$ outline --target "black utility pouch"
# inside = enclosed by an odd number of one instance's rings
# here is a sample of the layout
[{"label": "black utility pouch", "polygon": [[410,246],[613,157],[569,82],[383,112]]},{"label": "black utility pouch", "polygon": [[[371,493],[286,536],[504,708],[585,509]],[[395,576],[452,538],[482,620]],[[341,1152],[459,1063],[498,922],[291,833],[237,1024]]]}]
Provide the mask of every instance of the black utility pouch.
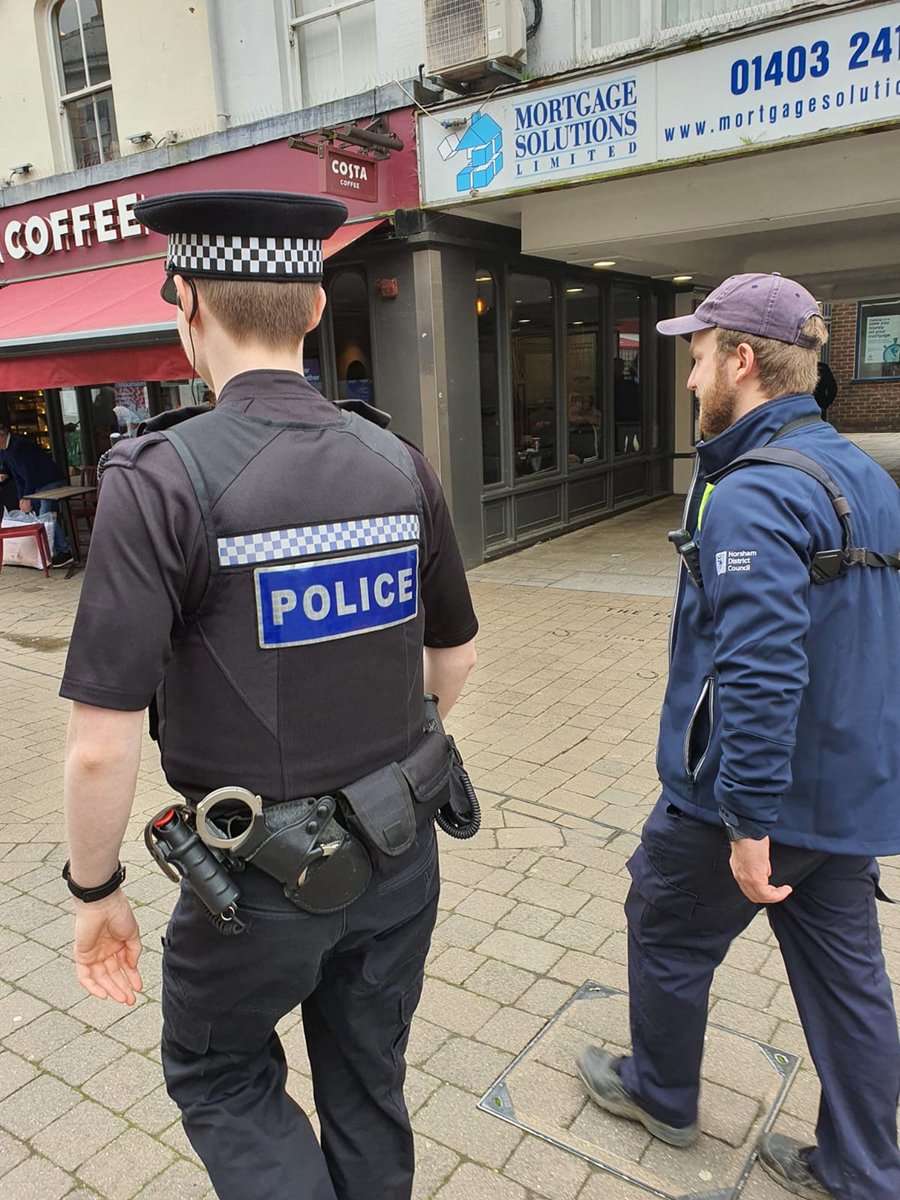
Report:
[{"label": "black utility pouch", "polygon": [[340,794],[346,806],[348,822],[376,859],[395,858],[410,849],[416,838],[416,825],[411,792],[404,774],[396,763],[391,763],[342,789]]},{"label": "black utility pouch", "polygon": [[428,732],[413,752],[402,761],[400,767],[409,785],[418,809],[416,814],[419,821],[429,818],[448,801],[453,755],[451,742],[442,732]]}]

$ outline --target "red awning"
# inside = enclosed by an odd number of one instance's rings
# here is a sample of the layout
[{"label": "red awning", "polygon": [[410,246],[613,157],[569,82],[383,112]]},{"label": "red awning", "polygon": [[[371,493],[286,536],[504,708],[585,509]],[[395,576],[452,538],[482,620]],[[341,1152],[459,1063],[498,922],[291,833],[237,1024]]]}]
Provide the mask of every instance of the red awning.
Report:
[{"label": "red awning", "polygon": [[333,236],[324,242],[324,256],[326,260],[355,242],[371,231],[385,224],[386,218],[380,218],[372,220],[356,222],[343,225]]},{"label": "red awning", "polygon": [[[87,385],[125,380],[170,380],[187,378],[192,371],[178,341],[172,307],[160,298],[160,288],[164,279],[162,259],[156,259],[12,284],[0,288],[0,391],[30,390]],[[384,222],[380,219],[345,225],[325,245],[325,258],[329,258]]]}]

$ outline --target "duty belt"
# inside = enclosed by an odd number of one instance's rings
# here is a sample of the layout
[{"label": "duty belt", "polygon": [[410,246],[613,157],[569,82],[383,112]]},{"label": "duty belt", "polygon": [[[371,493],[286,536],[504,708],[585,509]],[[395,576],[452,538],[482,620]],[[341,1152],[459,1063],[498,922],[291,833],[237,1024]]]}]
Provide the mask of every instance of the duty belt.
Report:
[{"label": "duty belt", "polygon": [[286,897],[303,910],[318,914],[338,911],[357,899],[369,884],[373,861],[389,860],[411,849],[420,823],[437,815],[439,826],[455,837],[472,837],[480,825],[480,808],[453,739],[444,734],[433,703],[422,742],[401,763],[390,763],[332,794],[269,804],[244,787],[220,787],[193,806],[174,804],[153,817],[145,828],[145,842],[152,856],[171,879],[184,878],[210,913],[214,924],[224,933],[240,933],[246,926],[236,907],[241,892],[233,877],[249,863],[281,882]]}]

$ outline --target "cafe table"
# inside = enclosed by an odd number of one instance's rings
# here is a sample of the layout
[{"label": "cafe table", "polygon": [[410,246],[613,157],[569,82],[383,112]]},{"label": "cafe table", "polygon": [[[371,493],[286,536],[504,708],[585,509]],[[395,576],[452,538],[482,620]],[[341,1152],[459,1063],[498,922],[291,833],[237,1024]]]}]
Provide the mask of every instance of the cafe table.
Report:
[{"label": "cafe table", "polygon": [[74,561],[66,573],[66,579],[70,578],[82,563],[78,552],[69,505],[73,498],[98,492],[96,486],[65,485],[24,496],[33,503],[43,501],[55,501],[59,503],[59,511],[65,533]]}]

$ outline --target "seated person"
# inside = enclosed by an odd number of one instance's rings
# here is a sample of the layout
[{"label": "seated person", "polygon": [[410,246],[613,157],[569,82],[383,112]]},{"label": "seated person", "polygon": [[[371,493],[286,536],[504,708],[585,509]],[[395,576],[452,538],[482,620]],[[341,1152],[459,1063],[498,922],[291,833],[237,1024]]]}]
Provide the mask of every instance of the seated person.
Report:
[{"label": "seated person", "polygon": [[568,462],[573,463],[595,462],[599,459],[601,446],[600,442],[602,415],[593,405],[590,396],[583,393],[573,392],[569,394],[567,405],[568,433]]},{"label": "seated person", "polygon": [[[10,477],[15,485],[18,507],[21,511],[38,516],[59,510],[56,502],[47,500],[30,501],[26,496],[68,485],[69,481],[65,474],[48,452],[35,442],[24,436],[12,433],[7,426],[0,424],[0,456],[3,462],[3,474]],[[52,547],[52,566],[64,566],[72,562],[72,555],[59,520],[56,520]]]}]

